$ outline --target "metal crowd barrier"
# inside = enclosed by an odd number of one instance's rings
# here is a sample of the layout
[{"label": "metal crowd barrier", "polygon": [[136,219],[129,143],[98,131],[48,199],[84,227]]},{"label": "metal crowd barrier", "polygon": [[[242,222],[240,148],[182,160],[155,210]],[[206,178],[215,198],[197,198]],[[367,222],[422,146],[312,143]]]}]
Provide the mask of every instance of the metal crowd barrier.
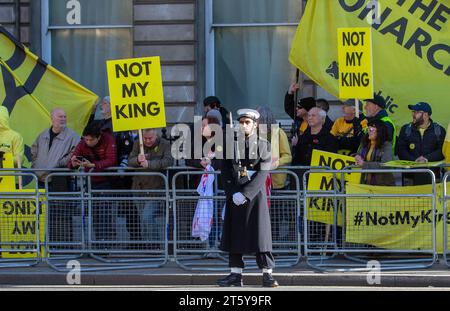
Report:
[{"label": "metal crowd barrier", "polygon": [[[223,190],[219,189],[218,178],[221,172],[194,172],[177,172],[173,178],[172,184],[174,223],[174,254],[175,262],[182,268],[188,270],[204,270],[217,271],[228,270],[228,255],[219,250],[222,222],[222,215],[226,200]],[[269,173],[291,175],[295,183],[293,190],[273,191],[269,197],[272,228],[273,251],[277,267],[290,266],[296,265],[300,259],[300,237],[298,227],[298,216],[300,212],[299,179],[295,173],[283,170],[276,170]],[[200,238],[192,236],[193,221],[197,204],[201,200],[209,201],[213,208],[213,220],[210,234],[207,239],[202,242]],[[214,196],[200,196],[196,193],[196,189],[177,189],[177,178],[198,175],[198,183],[202,174],[215,175],[214,186]],[[247,269],[257,269],[254,259],[249,256],[244,256],[244,261]]]},{"label": "metal crowd barrier", "polygon": [[[43,251],[42,247],[44,239],[41,223],[42,218],[41,215],[45,209],[44,198],[37,188],[37,177],[31,173],[21,172],[17,169],[0,169],[0,180],[2,187],[0,191],[0,268],[28,267],[36,265],[40,262]],[[17,182],[16,178],[29,178],[35,181],[35,187],[27,190],[13,190],[14,186]],[[5,186],[7,184],[12,187]]]},{"label": "metal crowd barrier", "polygon": [[[169,190],[166,175],[159,173],[142,172],[98,173],[75,173],[52,173],[47,176],[45,184],[47,196],[46,241],[45,249],[47,254],[45,261],[49,266],[58,271],[67,272],[66,264],[69,260],[82,259],[82,271],[96,271],[160,267],[168,262],[168,230]],[[149,178],[161,178],[163,189],[154,189],[132,190],[128,187],[116,187],[124,180],[139,176]],[[76,178],[75,188],[71,191],[63,192],[51,191],[51,178]],[[106,178],[109,182],[104,183],[98,178]]]},{"label": "metal crowd barrier", "polygon": [[443,199],[442,197],[443,203],[443,213],[444,217],[443,226],[443,258],[447,266],[450,267],[449,256],[449,240],[450,240],[448,236],[448,222],[449,218],[448,217],[449,213],[448,208],[448,204],[450,200],[450,192],[448,191],[448,187],[447,182],[449,182],[450,178],[450,171],[448,171],[443,177],[442,179],[443,183]]},{"label": "metal crowd barrier", "polygon": [[[304,177],[304,228],[305,254],[308,265],[315,269],[326,271],[370,271],[374,259],[378,262],[381,270],[397,270],[426,268],[430,267],[435,263],[437,254],[436,239],[436,186],[434,173],[427,169],[420,169],[408,170],[412,173],[425,173],[430,174],[432,181],[430,193],[422,193],[406,194],[401,192],[401,187],[392,187],[400,189],[398,194],[376,194],[370,189],[352,194],[347,194],[348,186],[345,182],[346,173],[375,174],[386,173],[391,174],[402,170],[381,169],[371,170],[354,169],[340,171],[312,170],[307,172]],[[327,181],[331,189],[324,191],[307,191],[306,180],[316,174],[322,175],[332,173],[331,180]],[[394,232],[383,232],[383,227],[387,225],[397,226],[406,225],[409,230],[404,226]],[[397,234],[401,235],[401,231],[411,233],[411,235],[396,239]],[[342,222],[340,222],[339,213],[335,210],[342,210]],[[417,247],[417,240],[423,241],[423,245]],[[383,206],[383,210],[374,210],[379,205]],[[418,226],[413,232],[414,224]]]}]

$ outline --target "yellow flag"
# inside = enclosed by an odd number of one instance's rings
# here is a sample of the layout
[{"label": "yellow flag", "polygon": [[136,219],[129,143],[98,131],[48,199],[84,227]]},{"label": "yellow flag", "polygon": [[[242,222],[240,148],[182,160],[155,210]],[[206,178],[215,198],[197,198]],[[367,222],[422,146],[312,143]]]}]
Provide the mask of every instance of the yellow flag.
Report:
[{"label": "yellow flag", "polygon": [[51,126],[50,112],[55,108],[61,108],[65,110],[68,120],[67,126],[80,134],[86,125],[93,107],[98,99],[97,95],[77,83],[40,59],[14,38],[4,28],[0,26],[0,103],[7,108],[10,114],[10,125],[12,129],[18,132],[23,136],[25,147],[25,157],[31,162],[30,147],[41,131]]},{"label": "yellow flag", "polygon": [[317,0],[309,0],[293,41],[289,58],[291,63],[297,67],[322,87],[335,96],[339,96],[338,85],[339,67],[337,46],[337,28],[372,27],[374,90],[387,100],[387,111],[398,127],[412,121],[411,114],[407,106],[421,101],[429,103],[433,109],[432,119],[445,126],[450,118],[450,110],[445,99],[449,97],[450,75],[450,0],[423,1],[407,0],[396,1],[386,0],[335,0],[331,1]]}]

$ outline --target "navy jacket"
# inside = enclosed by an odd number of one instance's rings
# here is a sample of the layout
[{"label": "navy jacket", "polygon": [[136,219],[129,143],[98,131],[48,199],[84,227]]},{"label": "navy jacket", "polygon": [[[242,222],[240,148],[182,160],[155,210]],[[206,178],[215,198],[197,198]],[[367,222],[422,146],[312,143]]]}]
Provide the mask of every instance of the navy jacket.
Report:
[{"label": "navy jacket", "polygon": [[[425,130],[423,138],[415,125],[410,124],[404,125],[401,129],[397,144],[397,153],[400,160],[414,161],[421,156],[425,157],[430,162],[440,161],[444,159],[442,152],[442,148],[446,133],[445,129],[441,126],[431,120],[431,125]],[[435,129],[435,127],[439,127],[439,129]]]}]

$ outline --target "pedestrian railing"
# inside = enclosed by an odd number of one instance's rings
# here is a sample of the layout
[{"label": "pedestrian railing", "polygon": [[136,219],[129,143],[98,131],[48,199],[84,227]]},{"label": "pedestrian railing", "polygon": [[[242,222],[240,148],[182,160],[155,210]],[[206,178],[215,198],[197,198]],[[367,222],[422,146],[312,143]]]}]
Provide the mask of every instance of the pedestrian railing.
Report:
[{"label": "pedestrian railing", "polygon": [[369,178],[383,174],[392,174],[399,171],[384,169],[370,170],[354,169],[352,170],[331,171],[311,170],[305,174],[305,178],[311,179],[316,175],[323,179],[323,183],[328,183],[327,190],[308,191],[305,184],[304,193],[305,201],[304,210],[305,214],[304,223],[305,254],[308,265],[316,269],[327,271],[333,270],[344,271],[348,270],[357,271],[370,270],[372,262],[376,261],[382,270],[394,270],[428,268],[435,263],[437,254],[436,237],[436,187],[434,174],[431,170],[423,169],[410,170],[411,173],[429,173],[433,183],[422,188],[406,187],[381,187],[348,183],[352,174],[368,174]]},{"label": "pedestrian railing", "polygon": [[[161,267],[171,260],[185,270],[228,270],[228,254],[220,250],[223,210],[226,204],[226,198],[220,179],[220,172],[208,173],[215,176],[213,196],[200,197],[196,190],[201,177],[206,172],[184,168],[176,172],[173,167],[172,172],[152,173],[143,171],[129,172],[90,173],[62,170],[49,173],[43,183],[31,169],[0,169],[0,268],[15,267],[28,267],[43,262],[59,272],[68,272],[67,262],[80,259],[83,271],[94,271]],[[436,184],[433,172],[427,169],[410,169],[409,173],[429,174],[433,184],[427,186],[386,188],[359,184],[348,174],[397,174],[405,171],[388,169],[378,170],[346,169],[339,171],[307,167],[287,167],[269,173],[287,175],[291,185],[282,189],[273,189],[268,197],[272,231],[273,251],[277,267],[296,266],[303,256],[311,267],[324,271],[368,271],[372,262],[379,262],[381,270],[397,270],[427,268],[433,265],[441,252],[447,265],[449,253],[447,219],[449,198],[448,187],[449,171],[444,175],[442,184]],[[200,201],[212,205],[212,225],[206,238],[192,237],[195,210]],[[134,177],[139,177],[161,180],[161,189],[130,188]],[[245,256],[246,268],[257,269],[253,256]],[[20,179],[29,181],[27,189],[13,190]],[[321,187],[312,188],[307,184],[312,180],[318,181]]]},{"label": "pedestrian railing", "polygon": [[[44,221],[43,216],[46,208],[44,192],[39,192],[37,185],[37,178],[34,174],[20,171],[21,170],[2,169],[0,172],[0,223],[0,268],[23,267],[27,267],[37,265],[44,253],[42,246],[45,238],[43,225]],[[16,189],[16,182],[25,179],[29,179],[34,181],[34,187],[29,189]]]},{"label": "pedestrian railing", "polygon": [[[85,271],[90,271],[160,267],[168,261],[168,230],[169,190],[166,175],[159,173],[140,172],[124,173],[72,173],[68,175],[64,173],[50,173],[46,179],[46,188],[48,209],[46,227],[47,236],[46,243],[46,262],[53,268],[59,271],[66,271],[66,261],[80,258],[88,259],[83,266]],[[123,189],[112,186],[120,182],[117,178],[137,178],[161,179],[161,189]],[[75,177],[77,181],[75,191],[65,192],[54,192],[49,189],[49,181],[56,176],[61,177]]]}]

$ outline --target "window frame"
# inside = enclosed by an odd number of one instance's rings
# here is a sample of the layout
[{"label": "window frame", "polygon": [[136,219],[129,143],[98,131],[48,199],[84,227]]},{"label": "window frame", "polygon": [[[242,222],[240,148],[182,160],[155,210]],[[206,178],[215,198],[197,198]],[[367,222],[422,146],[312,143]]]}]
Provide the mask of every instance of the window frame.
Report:
[{"label": "window frame", "polygon": [[228,28],[232,27],[236,28],[255,27],[298,27],[299,22],[273,23],[214,23],[213,17],[214,7],[214,0],[205,0],[205,46],[206,50],[205,57],[205,88],[207,96],[216,94],[215,83],[215,30],[219,28]]},{"label": "window frame", "polygon": [[[74,25],[54,26],[50,26],[50,11],[49,0],[41,0],[41,49],[42,59],[46,62],[51,65],[52,63],[52,40],[51,38],[53,29],[54,30],[85,29],[132,29],[132,39],[134,36],[133,32],[134,28],[133,24],[129,25]],[[132,20],[134,20],[134,9],[131,16],[133,16]],[[133,42],[130,43],[133,44]]]}]

